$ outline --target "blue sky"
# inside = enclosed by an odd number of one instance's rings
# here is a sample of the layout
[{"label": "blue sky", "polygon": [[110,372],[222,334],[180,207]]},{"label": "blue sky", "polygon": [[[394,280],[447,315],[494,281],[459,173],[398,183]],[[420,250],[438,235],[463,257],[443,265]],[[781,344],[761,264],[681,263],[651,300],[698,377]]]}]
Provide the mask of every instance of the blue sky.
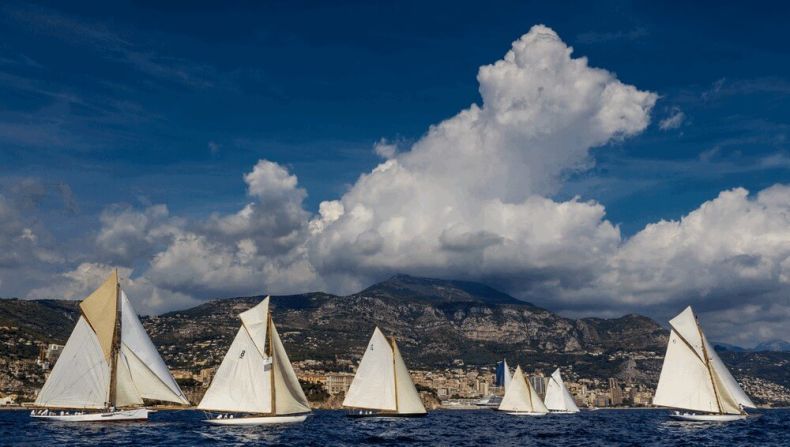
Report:
[{"label": "blue sky", "polygon": [[[605,206],[605,217],[628,239],[653,222],[678,219],[727,190],[741,186],[753,193],[790,180],[790,51],[786,36],[787,7],[780,2],[740,4],[620,2],[430,2],[345,2],[338,4],[248,2],[228,8],[202,2],[68,2],[11,2],[0,5],[0,193],[10,200],[25,224],[46,228],[38,237],[49,240],[49,249],[67,254],[65,261],[44,271],[63,272],[88,259],[79,248],[93,243],[102,229],[101,213],[121,209],[141,210],[157,204],[166,204],[170,217],[192,221],[192,227],[213,215],[230,215],[250,202],[249,185],[242,178],[262,159],[274,162],[296,176],[306,195],[302,206],[307,214],[317,213],[321,202],[340,198],[383,160],[372,149],[382,138],[405,151],[436,124],[481,101],[477,77],[479,67],[496,62],[532,25],[545,24],[591,66],[605,69],[623,83],[657,95],[648,126],[626,138],[613,138],[591,151],[585,168],[564,172],[558,188],[541,194],[561,203],[576,196]],[[505,288],[513,279],[498,281],[500,274],[458,271],[457,275],[489,280]],[[157,251],[123,262],[139,272]],[[379,268],[355,284],[389,275],[392,269]],[[564,302],[570,313],[590,311]],[[16,284],[4,294],[28,293]]]},{"label": "blue sky", "polygon": [[[11,3],[3,7],[0,33],[2,116],[0,174],[7,179],[32,175],[70,184],[83,213],[92,214],[109,202],[166,202],[174,210],[192,215],[233,208],[244,200],[241,173],[261,157],[289,165],[308,191],[307,205],[314,210],[320,201],[333,198],[379,161],[370,148],[380,138],[411,141],[423,134],[430,125],[479,100],[475,78],[478,66],[494,61],[512,41],[536,23],[547,24],[593,64],[615,72],[621,80],[662,95],[653,113],[656,122],[677,107],[687,116],[679,128],[663,131],[654,126],[599,158],[597,168],[570,183],[564,193],[602,201],[608,214],[628,234],[659,218],[676,218],[723,189],[739,185],[754,190],[788,178],[787,138],[790,113],[790,61],[780,5],[746,8],[713,3],[694,5],[656,5],[626,2],[583,3],[550,6],[543,2],[506,2],[485,7],[457,2],[424,4],[374,5],[369,2],[347,2],[338,6],[251,4],[233,11],[192,2],[163,6],[156,2],[62,4]],[[760,167],[762,157],[781,156],[776,167]]]}]

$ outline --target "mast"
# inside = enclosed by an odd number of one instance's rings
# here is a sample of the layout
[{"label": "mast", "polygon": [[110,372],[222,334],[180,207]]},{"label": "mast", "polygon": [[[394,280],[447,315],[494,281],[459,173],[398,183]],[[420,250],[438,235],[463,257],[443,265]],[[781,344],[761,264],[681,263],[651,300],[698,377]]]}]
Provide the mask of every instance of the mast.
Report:
[{"label": "mast", "polygon": [[531,411],[534,411],[535,409],[533,402],[532,393],[533,389],[532,386],[529,381],[528,376],[524,376],[524,378],[527,383],[527,389],[529,397]]},{"label": "mast", "polygon": [[117,278],[117,267],[115,270],[116,281],[115,300],[116,304],[115,309],[112,343],[111,348],[110,377],[111,378],[109,394],[109,402],[112,407],[115,407],[117,399],[117,363],[120,341],[120,320],[119,315],[121,310],[121,306],[119,302],[120,292],[120,286],[119,281]]},{"label": "mast", "polygon": [[395,412],[399,412],[398,392],[397,379],[397,370],[395,362],[396,362],[395,357],[395,341],[394,337],[390,337],[390,345],[393,352],[393,362],[392,360],[393,374],[394,385],[395,395]]},{"label": "mast", "polygon": [[274,348],[272,336],[273,330],[272,331],[273,323],[271,313],[271,309],[268,309],[267,321],[267,332],[266,336],[269,342],[268,344],[269,350],[268,354],[271,360],[270,367],[271,368],[270,375],[270,383],[271,405],[271,413],[276,414],[275,382]]},{"label": "mast", "polygon": [[698,330],[700,336],[700,340],[703,352],[704,358],[705,363],[711,383],[719,412],[720,414],[723,413],[720,400],[715,382],[713,376],[713,372],[711,368],[710,361],[706,347],[705,339],[695,314],[695,318],[694,320]]}]

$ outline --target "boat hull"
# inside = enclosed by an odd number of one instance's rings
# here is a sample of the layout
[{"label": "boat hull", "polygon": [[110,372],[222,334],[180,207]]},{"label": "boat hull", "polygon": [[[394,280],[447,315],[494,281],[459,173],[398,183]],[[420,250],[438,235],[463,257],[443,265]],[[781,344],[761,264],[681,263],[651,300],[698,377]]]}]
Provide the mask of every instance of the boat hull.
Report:
[{"label": "boat hull", "polygon": [[515,412],[505,411],[506,414],[514,416],[523,416],[540,417],[544,416],[548,413],[530,412]]},{"label": "boat hull", "polygon": [[204,422],[214,425],[235,426],[264,425],[287,424],[299,423],[304,422],[308,416],[307,414],[303,414],[299,415],[267,416],[242,417],[236,418],[208,419]]},{"label": "boat hull", "polygon": [[698,414],[674,412],[669,415],[669,417],[675,420],[691,422],[729,422],[747,419],[748,415],[742,414],[735,415],[727,414]]},{"label": "boat hull", "polygon": [[427,416],[427,413],[405,413],[383,412],[363,410],[358,411],[351,411],[347,413],[347,416],[351,418],[412,418],[423,417]]},{"label": "boat hull", "polygon": [[46,420],[64,422],[118,422],[141,421],[146,421],[151,411],[146,409],[135,409],[131,410],[124,410],[94,413],[72,414],[62,414],[53,412],[43,415],[31,414],[31,418]]},{"label": "boat hull", "polygon": [[578,413],[578,411],[574,411],[556,410],[550,410],[550,414],[574,414]]}]

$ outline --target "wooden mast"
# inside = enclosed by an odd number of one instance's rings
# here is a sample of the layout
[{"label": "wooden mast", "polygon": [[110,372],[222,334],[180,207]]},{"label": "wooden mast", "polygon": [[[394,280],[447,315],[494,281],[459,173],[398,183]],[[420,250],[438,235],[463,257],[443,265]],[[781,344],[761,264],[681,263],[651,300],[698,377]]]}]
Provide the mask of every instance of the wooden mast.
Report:
[{"label": "wooden mast", "polygon": [[275,382],[275,369],[274,360],[275,362],[273,339],[272,335],[273,333],[273,323],[271,315],[271,304],[266,312],[268,313],[267,320],[267,335],[269,342],[269,354],[271,361],[270,366],[271,370],[270,375],[270,384],[271,406],[271,410],[272,416],[276,414]]},{"label": "wooden mast", "polygon": [[109,394],[109,399],[111,407],[116,407],[117,399],[117,364],[120,340],[120,313],[121,309],[120,296],[120,286],[117,274],[117,268],[115,269],[116,283],[116,289],[114,298],[116,302],[114,319],[115,318],[111,348],[110,377],[111,378]]},{"label": "wooden mast", "polygon": [[396,407],[395,412],[398,413],[399,411],[398,388],[397,383],[398,383],[397,378],[397,372],[395,354],[396,349],[395,338],[390,336],[390,342],[391,348],[393,352],[393,377],[394,381],[395,399],[395,403]]},{"label": "wooden mast", "polygon": [[700,338],[700,342],[703,350],[704,360],[707,368],[717,405],[720,414],[723,414],[723,412],[721,404],[710,363],[710,361],[705,344],[704,340],[704,336],[695,315],[695,323],[697,327]]}]

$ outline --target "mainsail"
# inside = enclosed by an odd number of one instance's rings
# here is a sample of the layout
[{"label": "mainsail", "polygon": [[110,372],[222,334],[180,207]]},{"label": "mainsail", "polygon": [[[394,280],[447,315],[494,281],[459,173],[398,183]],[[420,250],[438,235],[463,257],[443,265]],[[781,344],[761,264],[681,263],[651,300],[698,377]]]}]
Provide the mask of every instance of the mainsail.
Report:
[{"label": "mainsail", "polygon": [[118,283],[117,272],[113,272],[107,280],[94,292],[80,303],[81,315],[58,360],[36,400],[36,406],[55,408],[102,409],[110,407],[131,407],[144,405],[143,399],[147,399],[185,404],[189,403],[162,360],[140,322],[130,302]]},{"label": "mainsail", "polygon": [[263,301],[254,307],[240,314],[242,324],[215,375],[209,388],[198,406],[199,409],[218,411],[240,412],[281,415],[310,412],[309,404],[288,358],[270,314],[268,296]]},{"label": "mainsail", "polygon": [[367,409],[404,414],[421,414],[426,412],[418,393],[394,339],[388,340],[380,330],[376,327],[350,387],[344,399],[343,406],[353,408]]},{"label": "mainsail", "polygon": [[560,373],[560,369],[558,367],[551,376],[546,390],[545,405],[548,409],[553,411],[576,412],[580,411],[575,402],[571,394],[565,386]]},{"label": "mainsail", "polygon": [[506,392],[498,409],[502,411],[517,412],[544,413],[548,413],[548,410],[532,386],[526,379],[520,367],[518,365],[512,377],[512,380]]},{"label": "mainsail", "polygon": [[707,340],[699,325],[690,306],[670,321],[671,331],[668,345],[653,403],[660,406],[712,413],[727,414],[743,414],[742,407],[755,408],[754,404],[737,383]]}]

